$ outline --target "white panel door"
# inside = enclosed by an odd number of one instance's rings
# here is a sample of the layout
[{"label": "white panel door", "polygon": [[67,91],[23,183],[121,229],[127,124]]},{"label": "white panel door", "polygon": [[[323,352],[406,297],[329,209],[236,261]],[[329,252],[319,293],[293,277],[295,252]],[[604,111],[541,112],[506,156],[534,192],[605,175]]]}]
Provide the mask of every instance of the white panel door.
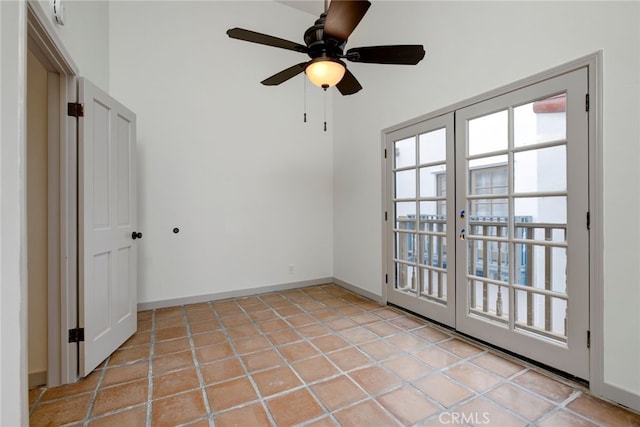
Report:
[{"label": "white panel door", "polygon": [[79,374],[83,377],[87,375],[135,332],[137,327],[137,256],[134,235],[136,228],[136,186],[135,155],[136,115],[86,79],[79,79],[79,101],[84,107],[84,117],[79,117],[79,280],[79,327],[84,329],[84,339],[79,348]]}]

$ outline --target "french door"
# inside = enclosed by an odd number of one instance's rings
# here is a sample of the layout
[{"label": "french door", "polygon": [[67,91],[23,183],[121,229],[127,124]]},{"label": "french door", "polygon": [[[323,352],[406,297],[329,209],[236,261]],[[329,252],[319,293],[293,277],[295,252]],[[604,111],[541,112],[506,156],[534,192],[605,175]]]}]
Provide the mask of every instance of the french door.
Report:
[{"label": "french door", "polygon": [[387,300],[479,339],[582,378],[589,379],[588,331],[589,327],[588,144],[588,114],[585,107],[588,80],[587,69],[583,68],[390,132],[386,135],[387,153],[387,195],[393,221],[387,221],[387,270],[392,272],[387,289]]},{"label": "french door", "polygon": [[392,221],[388,221],[392,245],[387,271],[391,271],[391,291],[387,293],[388,301],[447,325],[455,327],[455,227],[450,225],[455,212],[453,192],[448,190],[454,188],[454,114],[449,113],[394,132],[390,137],[387,150],[387,166],[391,176],[387,181],[387,194],[393,194],[388,212],[393,212]]}]

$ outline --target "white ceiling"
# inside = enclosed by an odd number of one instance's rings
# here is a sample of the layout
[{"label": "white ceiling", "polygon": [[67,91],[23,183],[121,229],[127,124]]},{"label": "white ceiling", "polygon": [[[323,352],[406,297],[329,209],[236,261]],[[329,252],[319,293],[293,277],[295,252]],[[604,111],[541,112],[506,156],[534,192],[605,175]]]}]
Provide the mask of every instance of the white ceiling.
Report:
[{"label": "white ceiling", "polygon": [[320,17],[320,14],[324,12],[324,0],[275,0],[275,1],[308,13],[316,17]]}]

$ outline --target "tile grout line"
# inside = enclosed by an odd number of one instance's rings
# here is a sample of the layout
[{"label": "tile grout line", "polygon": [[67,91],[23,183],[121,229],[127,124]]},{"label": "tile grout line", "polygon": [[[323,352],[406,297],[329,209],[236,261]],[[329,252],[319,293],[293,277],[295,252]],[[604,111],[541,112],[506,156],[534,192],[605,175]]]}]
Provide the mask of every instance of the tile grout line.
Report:
[{"label": "tile grout line", "polygon": [[183,317],[185,321],[188,341],[195,369],[199,384],[199,387],[204,404],[206,415],[209,421],[210,427],[214,427],[212,411],[207,395],[205,382],[202,374],[200,364],[197,358],[191,327],[186,307],[183,304],[182,309]]},{"label": "tile grout line", "polygon": [[[266,399],[261,393],[251,373],[238,352],[234,342],[233,341],[228,332],[228,328],[223,321],[219,311],[212,306],[216,317],[223,330],[223,332],[229,344],[242,367],[245,375],[255,391],[257,398],[263,408],[268,419],[272,426],[277,425],[267,404]],[[234,302],[243,313],[246,316],[251,319],[251,323],[253,324],[257,323],[249,314],[241,304],[239,304],[237,298],[233,298]],[[231,410],[238,406],[242,407],[246,403],[229,408],[227,408],[223,411]],[[257,326],[256,329],[261,335],[266,335]],[[268,343],[273,346],[268,337],[264,336]]]},{"label": "tile grout line", "polygon": [[[332,360],[325,357],[338,371],[338,373],[329,377],[322,378],[316,382],[318,384],[344,375],[359,389],[365,394],[365,397],[356,401],[350,403],[334,411],[329,410],[310,387],[308,383],[300,378],[303,384],[323,408],[325,408],[325,414],[310,420],[303,421],[309,423],[318,418],[328,415],[332,420],[337,422],[334,413],[340,411],[350,408],[368,400],[372,400],[380,409],[401,425],[404,424],[375,399],[374,395],[368,392],[357,382],[347,374],[358,369],[355,368],[349,371],[345,371],[335,364]],[[302,341],[306,342],[319,352],[320,356],[324,356],[326,353],[313,343],[312,339],[328,336],[337,336],[343,339],[359,352],[362,353],[375,365],[386,371],[388,370],[381,365],[381,361],[371,357],[352,341],[348,337],[344,336],[329,326],[326,321],[315,316],[303,308],[299,308],[306,314],[316,319],[318,324],[328,329],[330,333],[313,336],[304,336]],[[333,307],[326,304],[320,299],[310,296],[313,300],[322,304],[328,309],[339,314],[339,318],[349,318],[354,315],[359,315],[363,313],[357,313],[346,314]],[[348,301],[340,296],[334,295],[326,291],[324,292],[333,296],[333,298],[339,298],[345,301],[345,305],[337,307],[351,306],[358,309],[363,312],[367,313],[367,311],[359,308],[356,304]],[[381,395],[384,393],[393,391],[403,385],[385,388],[375,395]],[[319,356],[315,355],[297,360],[295,362],[307,360]],[[355,325],[352,329],[359,327],[366,327],[365,325],[354,321]],[[294,362],[288,362],[285,356],[289,366],[296,375],[299,376],[295,369],[291,366]],[[301,306],[287,297],[290,302],[299,307]],[[370,342],[376,341],[383,338],[379,336]],[[292,328],[300,328],[291,324],[287,321]],[[389,374],[396,376],[393,372]]]},{"label": "tile grout line", "polygon": [[87,409],[86,415],[83,423],[85,427],[88,426],[91,419],[91,413],[93,410],[97,396],[98,392],[100,388],[110,362],[111,356],[109,356],[104,363],[104,365],[101,369],[100,376],[94,389],[91,393],[91,395]]},{"label": "tile grout line", "polygon": [[151,315],[150,346],[149,362],[148,369],[148,384],[147,397],[146,420],[146,427],[152,427],[153,405],[153,388],[154,384],[153,379],[153,364],[155,356],[156,315],[156,310],[154,309]]}]

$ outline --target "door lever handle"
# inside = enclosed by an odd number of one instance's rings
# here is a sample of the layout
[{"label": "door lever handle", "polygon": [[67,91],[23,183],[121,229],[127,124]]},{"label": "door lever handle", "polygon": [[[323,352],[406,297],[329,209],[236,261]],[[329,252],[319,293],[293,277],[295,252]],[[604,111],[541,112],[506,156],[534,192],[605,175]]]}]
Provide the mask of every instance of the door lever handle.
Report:
[{"label": "door lever handle", "polygon": [[131,236],[133,240],[137,239],[141,239],[143,236],[144,235],[140,232],[136,232],[134,231]]}]

